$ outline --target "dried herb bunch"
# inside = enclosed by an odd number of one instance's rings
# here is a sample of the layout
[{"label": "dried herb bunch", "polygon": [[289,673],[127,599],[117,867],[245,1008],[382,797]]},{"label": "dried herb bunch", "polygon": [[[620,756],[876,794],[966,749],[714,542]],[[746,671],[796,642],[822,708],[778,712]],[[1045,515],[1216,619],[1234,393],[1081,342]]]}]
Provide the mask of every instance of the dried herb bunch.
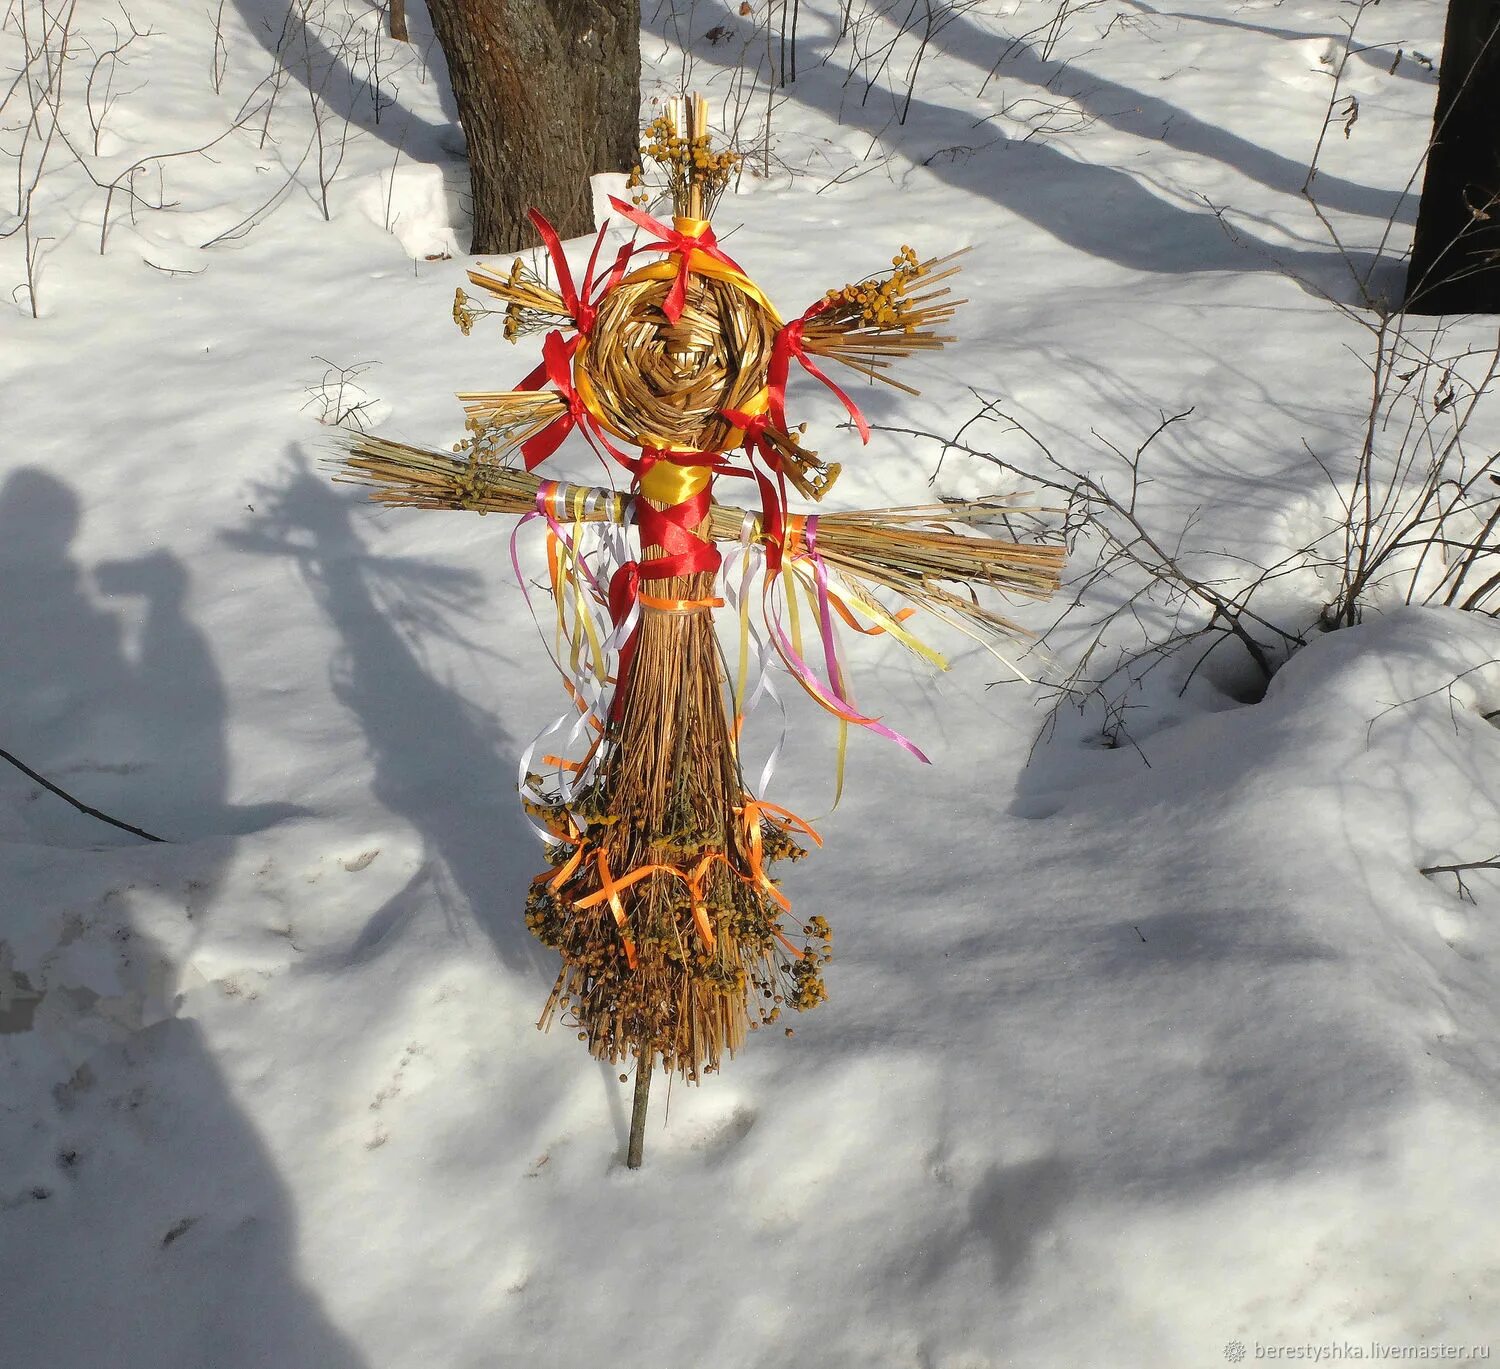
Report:
[{"label": "dried herb bunch", "polygon": [[815,451],[802,446],[801,439],[808,425],[804,424],[785,433],[769,424],[762,431],[762,440],[773,451],[788,482],[805,498],[816,502],[821,500],[833,486],[842,469],[841,464],[822,462]]},{"label": "dried herb bunch", "polygon": [[[518,391],[462,392],[457,395],[467,414],[465,425],[471,439],[487,457],[500,461],[517,446],[546,427],[567,411],[566,402],[554,391],[523,390]],[[468,450],[467,444],[457,444],[454,451]]]},{"label": "dried herb bunch", "polygon": [[454,321],[467,337],[479,318],[498,313],[503,315],[503,336],[513,344],[522,336],[573,324],[572,316],[562,296],[550,286],[520,257],[514,259],[507,274],[501,275],[492,267],[482,264],[469,270],[468,277],[471,282],[504,303],[504,310],[488,309],[468,296],[462,288],[456,289],[453,311]]},{"label": "dried herb bunch", "polygon": [[[741,157],[728,148],[715,149],[709,128],[706,101],[698,97],[671,99],[665,112],[645,127],[640,150],[643,162],[650,161],[660,172],[672,196],[675,215],[697,219],[710,218],[728,184],[740,165]],[[646,204],[651,197],[644,187],[644,164],[635,166],[628,181],[636,204]]]},{"label": "dried herb bunch", "polygon": [[[697,1081],[742,1046],[748,1032],[778,1021],[784,1008],[807,1010],[826,998],[821,969],[831,956],[829,927],[820,917],[784,930],[790,907],[768,871],[775,864],[805,854],[788,828],[744,791],[727,719],[717,643],[708,612],[646,609],[623,711],[600,745],[607,748],[594,785],[584,793],[527,805],[559,837],[549,856],[553,869],[535,879],[527,904],[527,924],[543,943],[559,951],[563,964],[539,1025],[559,1020],[576,1030],[596,1058],[616,1063],[636,1055]],[[712,574],[668,579],[663,594],[692,601],[712,589]]]},{"label": "dried herb bunch", "polygon": [[826,292],[823,309],[805,322],[801,335],[807,350],[836,361],[913,395],[918,391],[886,374],[893,361],[924,350],[938,349],[955,338],[935,331],[949,323],[964,299],[951,298],[951,289],[942,283],[958,273],[960,267],[952,264],[969,249],[938,258],[922,260],[911,246],[903,245],[892,261],[892,272]]}]

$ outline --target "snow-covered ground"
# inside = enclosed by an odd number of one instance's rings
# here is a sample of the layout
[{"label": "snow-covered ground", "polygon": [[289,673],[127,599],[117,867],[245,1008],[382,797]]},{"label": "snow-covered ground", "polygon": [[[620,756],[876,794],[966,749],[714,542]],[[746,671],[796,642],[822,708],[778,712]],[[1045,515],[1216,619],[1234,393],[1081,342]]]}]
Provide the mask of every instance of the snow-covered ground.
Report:
[{"label": "snow-covered ground", "polygon": [[[103,110],[111,13],[81,2],[63,122],[97,180],[117,189],[99,256],[105,194],[56,143],[33,201],[36,320],[17,234],[0,245],[0,278],[16,303],[0,319],[0,747],[101,810],[169,839],[150,845],[75,812],[8,764],[0,769],[0,1360],[7,1369],[488,1369],[492,1366],[1199,1367],[1269,1358],[1486,1360],[1500,1337],[1500,872],[1418,873],[1500,853],[1500,629],[1480,614],[1400,607],[1311,642],[1251,705],[1227,666],[1178,697],[1166,676],[1129,700],[1130,745],[1111,747],[1071,712],[1031,756],[1047,700],[959,642],[942,677],[875,643],[856,652],[860,700],[924,746],[930,768],[873,737],[854,739],[847,795],[787,889],[837,928],[830,1003],[752,1046],[702,1088],[659,1088],[643,1170],[621,1166],[629,1087],[535,1020],[554,970],[521,923],[522,892],[541,857],[514,804],[515,758],[562,706],[493,517],[375,510],[328,478],[329,403],[407,441],[451,442],[461,425],[452,390],[505,385],[532,365],[493,331],[462,337],[448,314],[464,269],[462,138],[426,17],[414,3],[412,48],[380,40],[373,6],[332,2],[262,117],[190,156],[266,101],[284,6],[129,0],[139,37],[121,56],[95,145],[84,84]],[[1323,295],[1352,302],[1348,268],[1300,194],[1352,7],[1337,0],[1080,4],[1054,32],[1055,0],[949,5],[923,53],[903,125],[910,41],[861,98],[906,5],[860,28],[856,79],[834,0],[801,4],[797,80],[776,94],[769,175],[748,175],[717,216],[722,236],[786,311],[885,263],[903,241],[935,254],[971,243],[960,345],[908,372],[923,395],[857,392],[874,423],[947,434],[994,397],[1067,461],[1102,471],[1170,414],[1194,409],[1153,444],[1144,515],[1162,537],[1268,565],[1337,515],[1337,494],[1309,452],[1347,478],[1368,400],[1368,337]],[[1444,4],[1391,0],[1368,11],[1329,139],[1316,192],[1355,262],[1409,242],[1415,198],[1401,198],[1430,127]],[[646,101],[690,78],[724,107],[764,5],[645,3]],[[824,391],[797,391],[820,449],[845,463],[836,506],[927,502],[936,446],[883,432],[862,452]],[[799,708],[773,798],[813,817],[830,803],[834,740],[824,718]],[[996,487],[994,467],[949,453],[937,489],[965,496]],[[1287,620],[1306,628],[1327,589],[1306,575],[1280,591]],[[324,111],[327,221],[323,212],[309,72]],[[1018,456],[1017,436],[980,424],[968,440]],[[1472,445],[1500,443],[1494,412],[1479,411]],[[0,51],[14,65],[20,45],[14,0]],[[1054,678],[1081,644],[1060,637]]]}]

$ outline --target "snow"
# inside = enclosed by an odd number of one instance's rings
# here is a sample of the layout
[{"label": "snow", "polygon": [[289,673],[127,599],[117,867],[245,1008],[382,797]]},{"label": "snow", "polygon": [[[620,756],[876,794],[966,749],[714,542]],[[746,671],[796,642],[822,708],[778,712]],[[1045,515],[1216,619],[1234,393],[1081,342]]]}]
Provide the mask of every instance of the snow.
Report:
[{"label": "snow", "polygon": [[[933,756],[928,768],[873,738],[855,738],[846,795],[787,889],[836,927],[830,1003],[750,1047],[704,1087],[659,1088],[642,1171],[621,1166],[629,1090],[565,1033],[533,1030],[554,971],[521,922],[521,895],[541,856],[514,803],[516,757],[561,707],[496,518],[378,511],[328,479],[327,376],[357,365],[363,421],[409,441],[450,442],[462,425],[452,391],[506,383],[532,364],[485,331],[464,339],[448,315],[464,266],[462,139],[426,17],[413,5],[411,48],[381,40],[373,8],[327,5],[328,137],[342,136],[341,98],[377,53],[390,102],[376,123],[366,92],[322,214],[308,89],[289,78],[271,120],[132,178],[163,210],[114,202],[100,257],[101,192],[56,150],[38,197],[38,319],[22,287],[0,322],[6,440],[0,458],[0,747],[97,807],[169,840],[150,845],[73,811],[10,766],[0,766],[0,1264],[6,1365],[146,1369],[488,1369],[491,1365],[1212,1366],[1238,1340],[1247,1358],[1489,1357],[1499,1301],[1500,876],[1418,872],[1500,853],[1500,629],[1480,614],[1395,606],[1297,651],[1254,704],[1231,662],[1178,696],[1165,676],[1131,699],[1129,746],[1070,713],[1032,754],[1047,699],[960,642],[943,677],[874,642],[855,652],[859,698]],[[908,371],[922,397],[858,390],[873,423],[947,434],[994,396],[1069,462],[1107,470],[1101,436],[1132,450],[1164,415],[1195,408],[1155,444],[1144,506],[1154,530],[1267,564],[1337,512],[1335,492],[1303,446],[1350,470],[1367,399],[1364,336],[1323,294],[1352,304],[1347,272],[1300,194],[1350,7],[1330,1],[1079,6],[1043,61],[1052,0],[957,6],[924,53],[904,125],[906,44],[864,102],[829,43],[838,4],[808,0],[796,81],[776,96],[770,176],[748,175],[717,216],[730,249],[786,308],[884,264],[902,241],[934,254],[970,244],[960,345]],[[1317,190],[1354,259],[1409,241],[1415,199],[1402,197],[1430,125],[1443,5],[1416,0],[1370,9],[1345,81],[1361,112],[1348,137],[1334,124]],[[133,0],[137,28],[95,167],[106,183],[140,159],[215,139],[269,72],[283,11],[257,0],[225,6],[223,91],[212,89],[213,12]],[[691,78],[723,107],[753,24],[734,5],[645,3],[646,101]],[[882,431],[863,452],[823,390],[796,391],[820,449],[845,465],[835,506],[926,502],[936,446]],[[830,805],[834,738],[815,711],[798,707],[772,797],[816,819]],[[994,468],[948,454],[938,490],[964,496],[995,487]],[[1306,628],[1329,588],[1309,576],[1285,586],[1284,609]],[[16,237],[0,245],[6,287],[25,279]],[[79,26],[107,47],[103,7],[80,6]],[[1036,33],[977,93],[1009,36]],[[1473,445],[1496,447],[1495,414],[1482,409]],[[975,441],[1016,454],[996,426]],[[1080,645],[1060,637],[1054,678]]]}]

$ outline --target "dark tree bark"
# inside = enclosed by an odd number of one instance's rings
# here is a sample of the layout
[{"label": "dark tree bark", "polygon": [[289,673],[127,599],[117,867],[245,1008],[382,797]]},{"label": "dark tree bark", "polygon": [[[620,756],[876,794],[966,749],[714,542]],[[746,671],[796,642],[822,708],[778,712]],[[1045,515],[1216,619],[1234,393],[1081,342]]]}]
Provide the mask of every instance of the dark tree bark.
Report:
[{"label": "dark tree bark", "polygon": [[1449,0],[1434,127],[1407,281],[1407,309],[1422,314],[1500,311],[1500,0]]},{"label": "dark tree bark", "polygon": [[444,52],[468,146],[473,196],[473,253],[499,253],[534,245],[538,237],[525,215],[529,206],[542,211],[564,238],[590,233],[593,223],[589,176],[600,171],[626,171],[636,162],[640,72],[640,0],[427,0],[435,32]]},{"label": "dark tree bark", "polygon": [[389,15],[389,29],[391,39],[399,41],[410,41],[406,12],[406,0],[390,0]]}]

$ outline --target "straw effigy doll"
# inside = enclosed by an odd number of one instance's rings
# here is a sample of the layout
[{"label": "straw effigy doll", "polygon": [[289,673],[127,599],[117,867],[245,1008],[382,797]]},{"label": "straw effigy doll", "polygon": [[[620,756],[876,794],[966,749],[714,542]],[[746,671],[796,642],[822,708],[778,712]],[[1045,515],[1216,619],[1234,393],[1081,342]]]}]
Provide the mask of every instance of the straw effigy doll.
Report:
[{"label": "straw effigy doll", "polygon": [[[853,706],[838,649],[838,626],[889,635],[941,666],[943,661],[903,625],[919,607],[984,640],[1021,631],[977,600],[976,586],[1042,598],[1056,587],[1061,551],[966,534],[956,529],[1013,510],[989,501],[817,518],[789,514],[788,488],[817,501],[839,472],[802,447],[784,407],[793,362],[832,390],[866,440],[869,431],[853,402],[818,366],[825,359],[909,391],[887,373],[892,361],[951,340],[938,334],[958,303],[941,283],[958,269],[902,248],[888,275],[834,291],[788,323],[718,244],[708,219],[738,160],[712,148],[702,99],[678,99],[647,129],[643,153],[666,173],[675,212],[671,227],[617,199],[614,208],[643,232],[601,267],[602,231],[579,284],[553,230],[534,214],[556,274],[550,285],[517,260],[506,275],[477,267],[469,278],[504,306],[492,311],[458,290],[454,314],[466,333],[483,314],[502,313],[506,338],[542,331],[542,363],[513,391],[462,394],[470,436],[449,456],[363,435],[352,439],[344,475],[374,487],[372,497],[387,504],[514,513],[545,524],[558,662],[571,707],[522,759],[522,804],[547,845],[550,867],[532,883],[525,920],[563,962],[539,1025],[563,1020],[601,1061],[638,1061],[629,1164],[639,1164],[647,1090],[656,1063],[695,1082],[742,1046],[747,1033],[822,1002],[831,931],[823,917],[796,918],[772,871],[820,841],[808,823],[746,788],[739,757],[739,730],[765,679],[752,684],[752,664],[775,657],[840,726],[873,729],[925,760],[909,741]],[[545,481],[531,473],[574,431],[630,476],[630,492]],[[742,659],[731,691],[712,618],[727,594],[738,611]],[[750,508],[717,503],[716,485],[741,480]],[[891,590],[906,606],[887,609],[875,591]]]}]

